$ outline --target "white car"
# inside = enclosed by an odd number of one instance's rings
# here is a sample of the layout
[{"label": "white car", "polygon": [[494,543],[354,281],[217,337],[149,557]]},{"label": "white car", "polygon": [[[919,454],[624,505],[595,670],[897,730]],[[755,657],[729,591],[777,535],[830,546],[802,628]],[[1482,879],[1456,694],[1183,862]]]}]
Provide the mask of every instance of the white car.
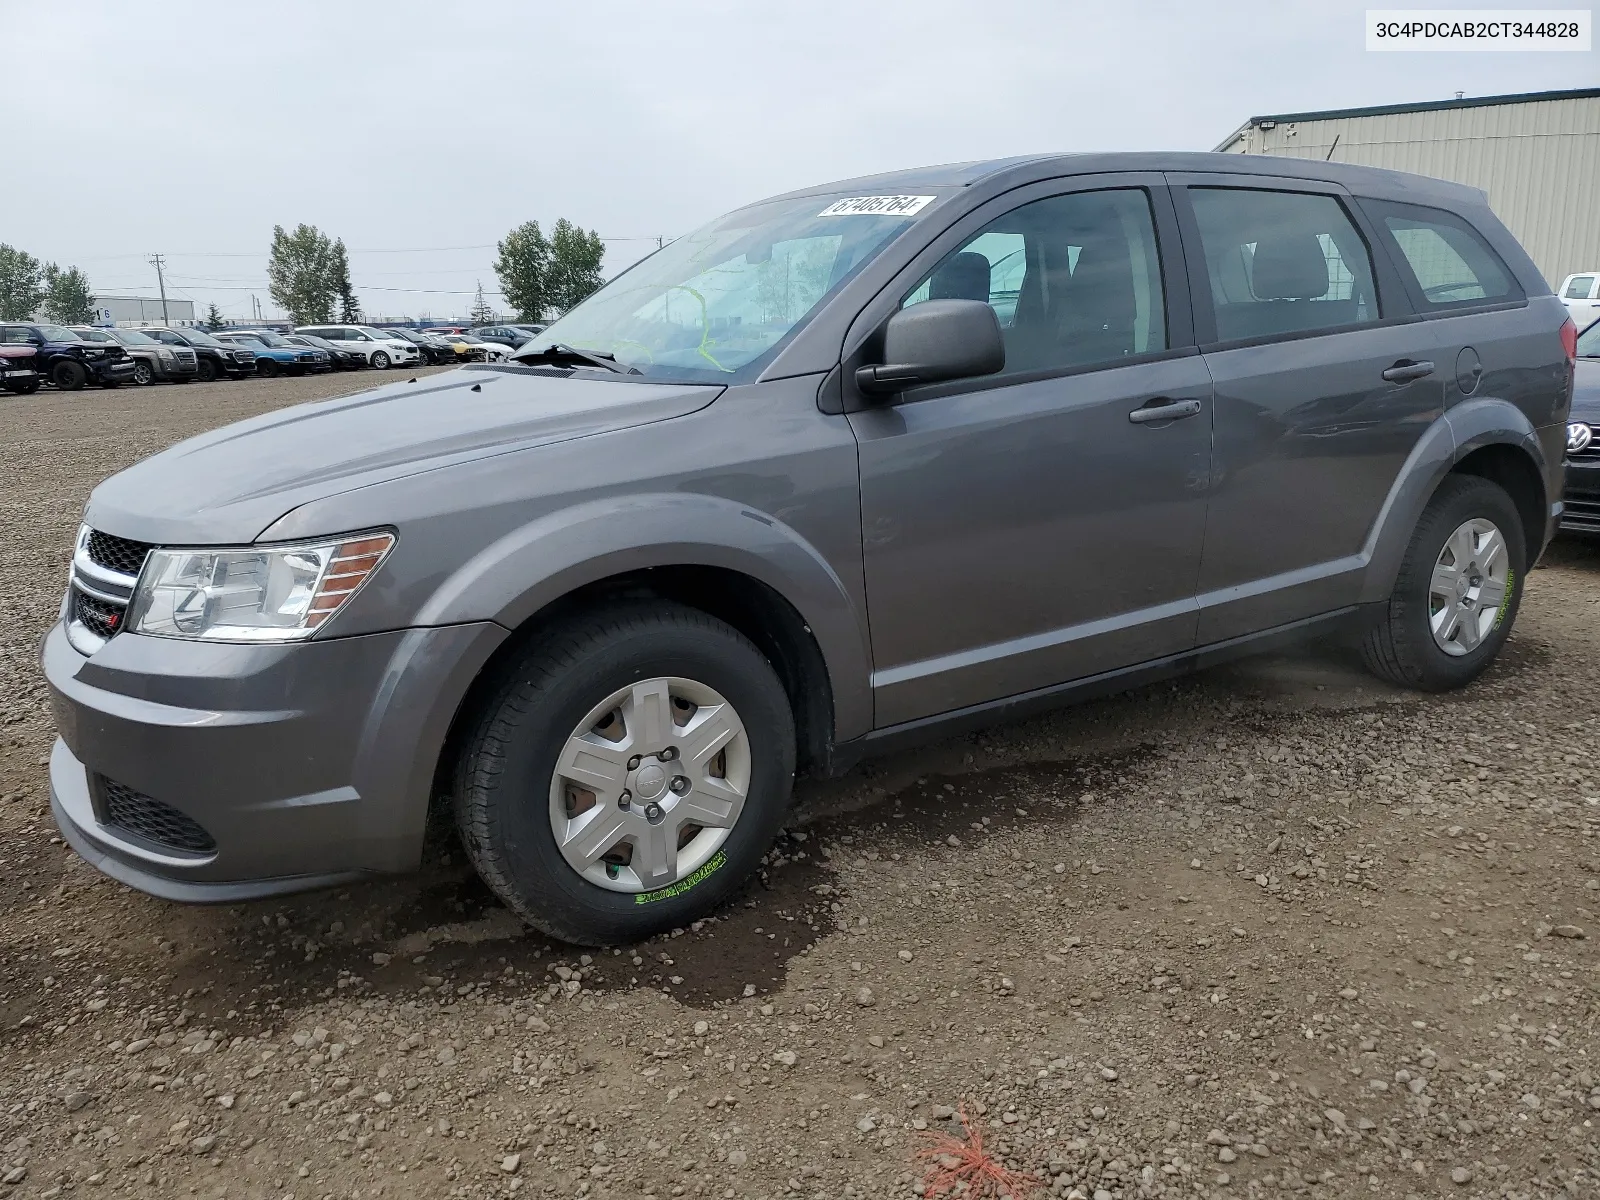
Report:
[{"label": "white car", "polygon": [[1571,275],[1563,281],[1558,293],[1569,314],[1580,331],[1600,318],[1600,269]]},{"label": "white car", "polygon": [[374,369],[387,369],[393,366],[422,365],[422,353],[416,345],[383,330],[372,327],[355,325],[299,326],[295,333],[318,337],[333,343],[340,349],[359,353]]}]

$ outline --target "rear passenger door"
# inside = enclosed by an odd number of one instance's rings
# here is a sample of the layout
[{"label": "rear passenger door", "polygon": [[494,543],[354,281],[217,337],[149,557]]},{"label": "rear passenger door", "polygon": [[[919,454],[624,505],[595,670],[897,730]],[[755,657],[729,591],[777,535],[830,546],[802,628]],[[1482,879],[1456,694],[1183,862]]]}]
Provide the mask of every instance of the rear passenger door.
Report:
[{"label": "rear passenger door", "polygon": [[1170,174],[1184,235],[1197,335],[1215,387],[1213,477],[1198,590],[1200,646],[1258,632],[1356,603],[1364,571],[1363,547],[1394,481],[1422,432],[1444,411],[1444,378],[1453,366],[1428,330],[1414,319],[1389,256],[1374,252],[1375,233],[1348,193],[1335,184],[1266,177]]}]

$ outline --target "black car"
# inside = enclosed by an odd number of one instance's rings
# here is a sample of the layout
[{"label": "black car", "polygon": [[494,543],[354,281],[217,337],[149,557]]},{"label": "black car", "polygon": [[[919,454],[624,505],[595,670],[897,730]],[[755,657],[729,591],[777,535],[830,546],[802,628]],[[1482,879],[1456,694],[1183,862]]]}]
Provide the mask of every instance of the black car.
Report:
[{"label": "black car", "polygon": [[145,334],[169,346],[190,348],[196,353],[199,380],[209,382],[221,377],[242,378],[256,375],[256,354],[248,348],[227,344],[194,327],[165,328],[165,327],[143,329]]},{"label": "black car", "polygon": [[455,363],[457,358],[454,348],[435,336],[405,328],[392,327],[384,329],[384,332],[410,342],[418,346],[427,364]]},{"label": "black car", "polygon": [[469,331],[482,340],[495,342],[513,349],[519,348],[543,330],[529,327],[512,325],[495,325],[475,328]]},{"label": "black car", "polygon": [[283,340],[291,344],[324,351],[328,354],[332,368],[336,370],[353,370],[367,366],[366,359],[359,353],[341,347],[332,342],[314,335],[300,334],[283,335]]},{"label": "black car", "polygon": [[70,329],[54,324],[16,324],[0,325],[0,345],[32,345],[35,349],[36,369],[57,388],[66,391],[78,390],[89,382],[109,389],[134,380],[135,362],[120,344],[92,344],[84,341]]},{"label": "black car", "polygon": [[1565,531],[1600,533],[1600,320],[1589,325],[1576,339],[1576,360],[1567,441],[1567,467],[1561,528]]}]

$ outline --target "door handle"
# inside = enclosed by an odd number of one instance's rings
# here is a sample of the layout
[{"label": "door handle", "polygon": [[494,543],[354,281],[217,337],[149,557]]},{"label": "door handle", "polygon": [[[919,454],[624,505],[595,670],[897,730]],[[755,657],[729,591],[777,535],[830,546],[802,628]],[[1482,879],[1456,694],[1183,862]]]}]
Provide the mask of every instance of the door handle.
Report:
[{"label": "door handle", "polygon": [[1175,400],[1167,398],[1157,398],[1130,412],[1128,418],[1131,423],[1139,424],[1170,421],[1198,415],[1202,410],[1204,404],[1198,399]]},{"label": "door handle", "polygon": [[1431,375],[1435,369],[1434,363],[1430,361],[1401,360],[1382,372],[1382,376],[1385,381],[1398,384],[1413,381]]}]

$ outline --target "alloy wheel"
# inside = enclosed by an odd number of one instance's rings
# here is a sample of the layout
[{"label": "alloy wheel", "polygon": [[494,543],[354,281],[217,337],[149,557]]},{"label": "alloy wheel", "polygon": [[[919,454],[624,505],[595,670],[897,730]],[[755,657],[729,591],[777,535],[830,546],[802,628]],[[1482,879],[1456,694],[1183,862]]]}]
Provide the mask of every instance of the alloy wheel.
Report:
[{"label": "alloy wheel", "polygon": [[586,880],[609,890],[637,893],[666,887],[693,874],[726,842],[743,809],[751,778],[751,749],[745,726],[731,704],[711,687],[686,678],[662,677],[642,680],[614,692],[592,708],[563,744],[549,788],[549,818],[556,845],[568,865]]},{"label": "alloy wheel", "polygon": [[1476,649],[1491,632],[1508,595],[1510,558],[1503,534],[1493,522],[1483,518],[1472,518],[1458,526],[1445,542],[1434,567],[1429,585],[1429,623],[1436,646],[1451,656],[1464,656]]}]

